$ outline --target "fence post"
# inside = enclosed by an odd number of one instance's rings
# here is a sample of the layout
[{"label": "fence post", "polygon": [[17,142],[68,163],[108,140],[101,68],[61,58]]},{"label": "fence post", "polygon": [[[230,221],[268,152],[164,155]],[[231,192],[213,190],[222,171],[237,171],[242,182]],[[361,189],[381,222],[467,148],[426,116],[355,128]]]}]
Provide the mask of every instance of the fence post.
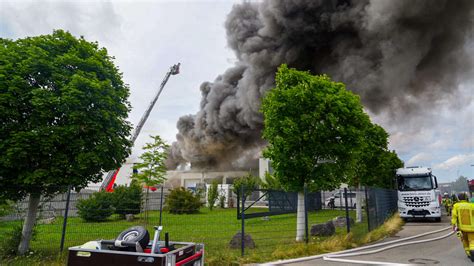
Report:
[{"label": "fence post", "polygon": [[245,240],[245,193],[244,195],[245,189],[243,184],[241,187],[241,200],[242,198],[241,205],[242,203],[241,208],[241,256],[244,257],[245,247],[244,238]]},{"label": "fence post", "polygon": [[239,191],[237,191],[237,201],[236,205],[237,209],[237,219],[241,219],[240,207],[241,203],[240,198],[241,190]]},{"label": "fence post", "polygon": [[159,224],[161,227],[162,223],[162,215],[163,201],[164,185],[163,183],[161,186],[160,204],[160,208],[159,219]]},{"label": "fence post", "polygon": [[378,199],[379,201],[378,195],[378,191],[376,190],[375,189],[373,194],[374,196],[374,204],[375,222],[376,220],[375,225],[375,227],[377,227],[381,224],[379,222],[378,209]]},{"label": "fence post", "polygon": [[339,199],[340,203],[339,210],[342,210],[342,206],[343,208],[342,203],[342,199],[343,195],[341,195],[341,191],[339,188],[339,197],[340,195]]},{"label": "fence post", "polygon": [[60,246],[60,251],[62,254],[64,247],[64,243],[66,230],[67,222],[69,207],[71,190],[71,186],[68,186],[68,191],[67,195],[65,211],[64,215],[62,231]]},{"label": "fence post", "polygon": [[[353,206],[352,199],[352,198],[353,197],[347,195],[345,196],[349,198],[348,201],[349,205],[347,206],[350,206],[351,210]],[[350,187],[348,190],[349,195],[353,192],[352,191]]]},{"label": "fence post", "polygon": [[326,200],[325,197],[325,192],[323,191],[321,191],[321,210],[326,209],[325,200]]},{"label": "fence post", "polygon": [[307,186],[305,183],[304,188],[304,201],[305,217],[305,240],[306,244],[307,244],[309,240],[308,225],[308,212],[307,195],[308,197],[307,190]]},{"label": "fence post", "polygon": [[367,190],[367,186],[364,186],[365,190],[365,198],[366,204],[365,202],[366,210],[367,218],[368,230],[370,233],[371,229],[370,221],[369,210],[369,199]]},{"label": "fence post", "polygon": [[347,190],[347,188],[344,188],[345,207],[346,215],[346,221],[347,233],[351,232],[350,231],[350,224],[349,209],[347,195],[348,195]]}]

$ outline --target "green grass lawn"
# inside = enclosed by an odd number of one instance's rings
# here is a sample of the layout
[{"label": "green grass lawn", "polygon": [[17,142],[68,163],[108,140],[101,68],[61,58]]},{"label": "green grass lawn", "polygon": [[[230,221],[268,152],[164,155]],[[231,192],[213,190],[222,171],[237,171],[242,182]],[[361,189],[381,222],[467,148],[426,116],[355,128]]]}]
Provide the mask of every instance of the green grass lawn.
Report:
[{"label": "green grass lawn", "polygon": [[[232,261],[238,261],[241,251],[227,248],[232,236],[241,230],[241,220],[236,219],[236,209],[215,209],[211,211],[203,207],[198,214],[180,215],[163,213],[163,222],[164,232],[169,232],[171,241],[199,242],[205,244],[207,261],[217,264]],[[250,234],[255,242],[257,248],[246,250],[245,256],[256,262],[272,260],[272,253],[277,247],[288,246],[288,248],[295,244],[296,220],[296,214],[283,214],[285,215],[272,216],[267,220],[260,218],[249,219],[245,221],[245,232]],[[159,223],[159,212],[149,212],[148,224],[144,224],[143,214],[138,215],[135,222],[127,222],[114,215],[108,221],[97,223],[86,223],[80,218],[76,217],[68,219],[65,247],[79,245],[91,240],[104,239],[114,239],[122,230],[135,225],[145,225],[153,238],[153,226]],[[31,248],[36,254],[57,256],[59,250],[62,226],[63,222],[62,218],[58,218],[51,224],[43,224],[37,225],[37,232],[35,240],[31,244]],[[309,213],[308,218],[309,224],[323,223],[337,216],[345,216],[345,212],[338,210],[324,210]],[[19,222],[0,222],[0,239],[9,230]],[[352,231],[361,235],[367,232],[366,222],[353,226]],[[346,234],[346,228],[338,228],[337,233]],[[310,241],[320,241],[324,239],[312,237]],[[251,211],[266,211],[266,209],[256,208]],[[354,218],[355,212],[351,211],[350,215]]]}]

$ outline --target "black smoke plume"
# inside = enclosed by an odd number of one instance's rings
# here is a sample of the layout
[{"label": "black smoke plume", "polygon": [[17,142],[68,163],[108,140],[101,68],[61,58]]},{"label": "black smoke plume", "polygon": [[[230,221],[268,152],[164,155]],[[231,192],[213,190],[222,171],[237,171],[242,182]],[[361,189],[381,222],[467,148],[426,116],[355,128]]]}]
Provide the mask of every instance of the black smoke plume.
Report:
[{"label": "black smoke plume", "polygon": [[292,67],[318,74],[327,73],[335,80],[345,82],[348,88],[358,94],[366,108],[376,114],[385,113],[392,117],[416,114],[422,108],[432,108],[443,99],[455,97],[459,83],[473,76],[474,1],[468,0],[309,0],[269,0],[257,3],[246,2],[234,6],[225,24],[229,46],[235,51],[238,61],[235,65],[216,78],[214,82],[204,82],[200,88],[202,93],[201,108],[197,114],[181,117],[177,124],[179,131],[168,162],[170,168],[187,161],[195,168],[237,168],[248,167],[248,162],[254,162],[262,145],[261,135],[263,117],[259,112],[261,97],[273,86],[275,71],[280,64],[285,63]]}]

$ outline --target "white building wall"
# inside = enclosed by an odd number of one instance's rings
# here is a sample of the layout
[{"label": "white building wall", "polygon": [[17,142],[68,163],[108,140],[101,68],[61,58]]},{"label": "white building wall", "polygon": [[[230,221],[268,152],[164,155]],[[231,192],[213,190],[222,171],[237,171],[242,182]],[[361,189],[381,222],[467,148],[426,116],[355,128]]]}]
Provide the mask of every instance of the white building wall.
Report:
[{"label": "white building wall", "polygon": [[265,180],[265,173],[267,172],[271,174],[273,171],[271,168],[270,160],[266,158],[259,158],[259,176],[261,180]]}]

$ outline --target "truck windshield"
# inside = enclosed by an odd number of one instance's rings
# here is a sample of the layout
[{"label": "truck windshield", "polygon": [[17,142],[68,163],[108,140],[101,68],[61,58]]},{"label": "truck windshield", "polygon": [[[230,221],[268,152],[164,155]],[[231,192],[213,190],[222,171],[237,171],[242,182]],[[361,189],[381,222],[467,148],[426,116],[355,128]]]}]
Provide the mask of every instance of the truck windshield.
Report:
[{"label": "truck windshield", "polygon": [[429,190],[433,189],[433,186],[430,175],[425,175],[423,176],[414,176],[406,177],[400,176],[398,179],[398,184],[399,190],[403,191],[414,190]]}]

